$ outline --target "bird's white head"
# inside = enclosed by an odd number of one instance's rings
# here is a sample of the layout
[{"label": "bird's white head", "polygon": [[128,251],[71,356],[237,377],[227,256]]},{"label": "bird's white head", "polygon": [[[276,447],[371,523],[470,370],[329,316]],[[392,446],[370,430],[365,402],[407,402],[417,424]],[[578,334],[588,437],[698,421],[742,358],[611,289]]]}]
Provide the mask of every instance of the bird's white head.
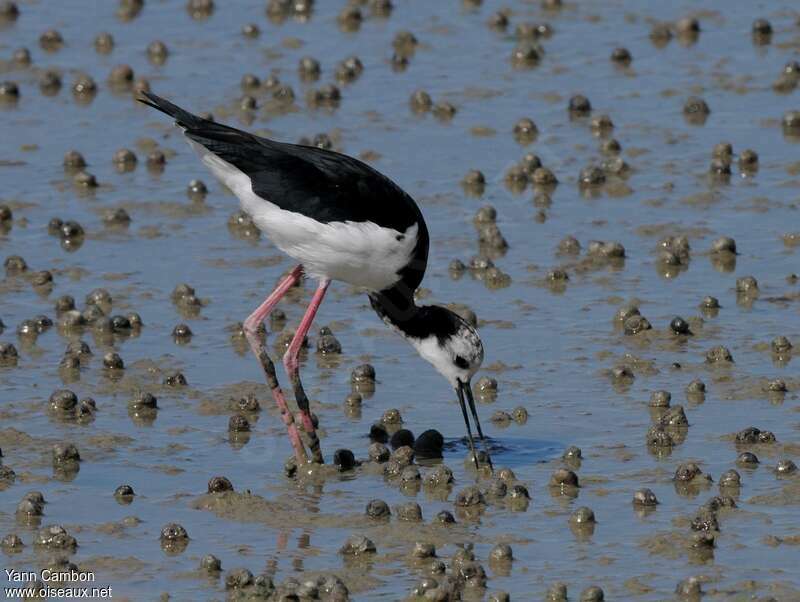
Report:
[{"label": "bird's white head", "polygon": [[439,373],[443,375],[455,389],[468,385],[472,377],[482,364],[484,353],[482,342],[476,330],[458,315],[448,309],[437,306],[427,306],[421,309],[424,313],[429,328],[423,337],[407,337],[419,354],[434,366]]}]

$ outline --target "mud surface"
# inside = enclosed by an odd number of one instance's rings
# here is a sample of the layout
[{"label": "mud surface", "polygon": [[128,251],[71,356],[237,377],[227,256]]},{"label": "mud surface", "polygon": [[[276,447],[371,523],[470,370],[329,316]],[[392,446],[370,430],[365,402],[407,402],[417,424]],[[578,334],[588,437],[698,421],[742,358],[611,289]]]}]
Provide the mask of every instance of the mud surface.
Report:
[{"label": "mud surface", "polygon": [[[186,1],[148,1],[136,16],[124,15],[137,2],[18,2],[19,15],[0,22],[0,82],[0,118],[0,206],[0,256],[6,262],[0,288],[0,536],[15,533],[2,547],[4,567],[35,571],[54,561],[37,541],[40,527],[60,523],[78,545],[61,553],[124,599],[223,599],[226,571],[242,567],[276,582],[336,573],[356,600],[395,600],[409,595],[429,574],[431,546],[449,568],[456,551],[469,544],[489,579],[468,578],[465,598],[480,599],[503,589],[515,600],[542,599],[556,582],[567,583],[570,600],[598,585],[608,599],[663,600],[701,587],[709,600],[799,599],[800,492],[800,454],[797,370],[789,344],[800,345],[799,233],[800,110],[798,61],[800,22],[792,2],[735,3],[687,2],[557,2],[396,2],[389,18],[376,16],[364,1],[361,22],[341,2],[317,1],[309,18],[267,19],[264,0],[217,1],[213,14],[188,11]],[[366,463],[345,474],[323,468],[294,480],[282,475],[291,448],[258,367],[237,327],[292,265],[236,215],[237,201],[205,172],[175,128],[132,98],[141,77],[158,93],[218,120],[287,141],[314,140],[367,160],[418,199],[432,235],[431,256],[421,298],[474,311],[487,352],[481,375],[498,381],[475,393],[496,466],[512,468],[517,480],[477,482],[468,462],[459,407],[444,381],[374,316],[364,295],[335,283],[320,313],[301,367],[328,461],[342,447]],[[389,481],[369,458],[369,427],[393,407],[414,434],[436,427],[445,436],[444,461],[455,474],[452,486],[429,487],[431,462]],[[281,304],[287,320],[268,323],[270,348],[297,324],[316,284],[308,282]],[[376,367],[377,383],[352,399],[351,370],[367,361]],[[316,354],[318,329],[327,324],[341,345],[342,355]],[[353,534],[371,539],[377,551],[345,556],[338,552]],[[391,518],[369,518],[364,510],[375,497],[387,502]],[[207,494],[209,478],[226,476],[236,490]],[[221,560],[222,573],[199,569],[209,553]],[[295,101],[287,103],[270,76],[293,88]],[[63,294],[94,324],[81,327],[71,309]],[[330,83],[338,85],[342,100],[331,102]],[[40,490],[46,503],[23,496]]]}]

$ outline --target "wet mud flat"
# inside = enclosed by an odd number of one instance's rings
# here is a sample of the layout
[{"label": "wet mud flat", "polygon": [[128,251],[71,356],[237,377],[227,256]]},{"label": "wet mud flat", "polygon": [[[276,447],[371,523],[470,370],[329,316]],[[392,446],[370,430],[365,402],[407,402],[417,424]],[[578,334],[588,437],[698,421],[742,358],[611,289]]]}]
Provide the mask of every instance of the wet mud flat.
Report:
[{"label": "wet mud flat", "polygon": [[[792,600],[800,598],[796,561],[800,539],[800,449],[796,350],[800,336],[798,183],[800,175],[800,21],[792,3],[680,3],[516,1],[410,2],[148,1],[36,3],[0,1],[0,365],[0,530],[4,568],[90,571],[120,599],[527,600]],[[319,145],[360,157],[393,179],[420,202],[433,242],[421,301],[451,304],[479,326],[488,355],[473,385],[497,471],[478,475],[468,458],[458,403],[443,381],[377,319],[362,293],[334,284],[302,360],[303,380],[321,427],[325,467],[293,467],[283,425],[241,331],[241,322],[291,266],[238,209],[236,199],[205,172],[176,129],[134,101],[136,90],[149,89],[216,120],[282,140]],[[265,323],[269,348],[280,357],[314,290],[304,282]],[[428,459],[410,444],[431,428],[444,435],[443,460]]]}]

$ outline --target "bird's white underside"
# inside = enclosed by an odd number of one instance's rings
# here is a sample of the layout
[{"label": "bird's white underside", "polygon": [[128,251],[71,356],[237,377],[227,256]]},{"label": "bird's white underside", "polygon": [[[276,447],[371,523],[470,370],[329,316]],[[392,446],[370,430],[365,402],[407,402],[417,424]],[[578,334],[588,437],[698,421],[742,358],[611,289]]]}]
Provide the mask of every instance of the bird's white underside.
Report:
[{"label": "bird's white underside", "polygon": [[369,290],[378,291],[389,287],[399,280],[398,272],[409,262],[416,244],[418,228],[415,224],[403,232],[366,222],[338,222],[322,223],[296,212],[285,210],[254,193],[249,176],[196,142],[189,140],[190,144],[213,174],[238,197],[243,210],[250,215],[257,227],[283,252],[304,266],[306,273],[315,277],[342,281]]}]

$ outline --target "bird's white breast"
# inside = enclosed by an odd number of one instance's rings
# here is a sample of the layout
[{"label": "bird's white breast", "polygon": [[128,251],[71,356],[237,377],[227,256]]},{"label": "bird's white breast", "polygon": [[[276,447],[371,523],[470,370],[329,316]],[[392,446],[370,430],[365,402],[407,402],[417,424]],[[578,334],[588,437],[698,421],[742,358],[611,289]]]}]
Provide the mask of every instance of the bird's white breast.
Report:
[{"label": "bird's white breast", "polygon": [[265,233],[279,249],[303,265],[311,276],[330,278],[375,291],[391,287],[399,278],[398,273],[409,261],[417,242],[418,226],[413,225],[403,232],[383,227],[371,222],[336,222],[322,223],[299,213],[282,209],[270,201],[254,194],[249,176],[196,142],[189,140],[190,144],[213,174],[237,196],[243,210],[249,214],[258,228]]}]

